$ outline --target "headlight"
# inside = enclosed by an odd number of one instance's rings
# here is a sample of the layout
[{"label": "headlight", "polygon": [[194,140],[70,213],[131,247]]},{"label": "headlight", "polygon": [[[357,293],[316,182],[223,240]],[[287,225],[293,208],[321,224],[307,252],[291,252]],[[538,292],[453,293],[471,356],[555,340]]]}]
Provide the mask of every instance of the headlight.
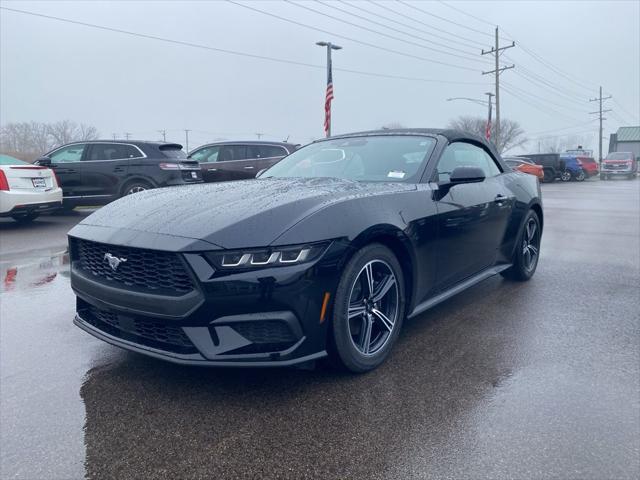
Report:
[{"label": "headlight", "polygon": [[210,262],[219,270],[234,270],[251,269],[265,267],[273,267],[293,265],[310,262],[318,258],[326,249],[329,244],[327,241],[322,243],[310,244],[296,246],[265,248],[267,249],[251,249],[234,251],[212,252],[206,252],[205,255]]}]

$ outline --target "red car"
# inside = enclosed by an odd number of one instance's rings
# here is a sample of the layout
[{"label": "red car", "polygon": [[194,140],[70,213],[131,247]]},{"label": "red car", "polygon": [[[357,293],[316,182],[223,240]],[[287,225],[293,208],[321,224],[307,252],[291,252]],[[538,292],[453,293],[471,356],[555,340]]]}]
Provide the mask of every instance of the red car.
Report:
[{"label": "red car", "polygon": [[598,164],[593,157],[581,156],[576,156],[577,160],[582,164],[582,167],[587,177],[597,176],[599,172]]},{"label": "red car", "polygon": [[544,171],[542,166],[533,163],[526,159],[522,157],[503,157],[503,159],[513,170],[517,170],[522,172],[536,176],[541,182],[544,178]]}]

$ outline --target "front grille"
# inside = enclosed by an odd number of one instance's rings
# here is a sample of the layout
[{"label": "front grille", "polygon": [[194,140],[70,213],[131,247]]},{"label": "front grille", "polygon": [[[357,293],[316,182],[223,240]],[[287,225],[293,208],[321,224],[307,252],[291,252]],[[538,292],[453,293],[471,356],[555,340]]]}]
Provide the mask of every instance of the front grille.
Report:
[{"label": "front grille", "polygon": [[180,327],[170,325],[140,317],[124,315],[111,311],[103,310],[83,302],[78,307],[79,315],[83,320],[106,333],[121,339],[142,345],[174,353],[185,354],[197,353],[197,350]]},{"label": "front grille", "polygon": [[294,345],[297,339],[286,322],[275,320],[266,320],[262,321],[240,322],[231,325],[234,330],[253,343],[226,353],[231,354],[240,354],[261,353],[280,352]]},{"label": "front grille", "polygon": [[[193,290],[193,284],[180,257],[175,253],[110,245],[84,240],[72,239],[72,253],[73,259],[81,270],[97,280],[120,288],[124,287],[151,293],[175,296],[183,295]],[[120,263],[115,271],[110,266],[106,254],[125,260]]]}]

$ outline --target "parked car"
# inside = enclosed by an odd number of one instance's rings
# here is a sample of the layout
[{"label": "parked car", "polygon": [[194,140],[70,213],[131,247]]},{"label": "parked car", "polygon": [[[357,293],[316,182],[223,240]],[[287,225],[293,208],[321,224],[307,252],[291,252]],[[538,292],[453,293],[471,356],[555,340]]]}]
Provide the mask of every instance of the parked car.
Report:
[{"label": "parked car", "polygon": [[10,217],[19,222],[31,222],[41,214],[59,209],[62,204],[62,190],[58,184],[54,173],[51,169],[41,166],[33,165],[7,155],[0,155],[0,217]]},{"label": "parked car", "polygon": [[70,208],[83,205],[103,205],[123,196],[153,188],[202,182],[202,177],[198,163],[188,159],[180,144],[162,142],[97,140],[88,142],[76,142],[58,147],[36,161],[38,165],[50,167],[55,171],[63,191],[64,208]]},{"label": "parked car", "polygon": [[597,175],[599,172],[599,168],[597,163],[593,155],[593,150],[588,149],[584,149],[580,144],[576,149],[567,149],[565,152],[566,155],[570,155],[575,156],[582,166],[587,178]]},{"label": "parked car", "polygon": [[610,152],[603,161],[601,167],[600,178],[603,180],[608,180],[615,176],[625,176],[630,179],[634,179],[638,171],[638,162],[636,161],[632,152]]},{"label": "parked car", "polygon": [[572,155],[562,154],[561,159],[564,163],[565,167],[564,171],[560,174],[560,178],[563,182],[567,182],[573,180],[581,182],[585,180],[587,176],[582,163],[576,156]]},{"label": "parked car", "polygon": [[560,178],[563,171],[565,171],[565,165],[559,153],[546,153],[544,154],[528,154],[520,156],[530,160],[534,163],[543,166],[544,176],[543,182],[553,182],[556,178]]},{"label": "parked car", "polygon": [[203,177],[206,182],[214,182],[254,178],[260,171],[270,167],[278,162],[285,156],[295,151],[301,145],[280,142],[247,141],[249,142],[217,142],[201,146],[195,149],[189,154],[189,158],[200,163]]},{"label": "parked car", "polygon": [[527,159],[520,157],[503,157],[503,159],[509,167],[510,167],[514,170],[517,170],[529,174],[536,176],[542,182],[544,178],[544,172],[543,167],[532,162]]},{"label": "parked car", "polygon": [[123,348],[181,364],[223,366],[279,366],[306,363],[329,355],[335,363],[355,373],[370,370],[383,363],[397,339],[405,317],[413,317],[498,272],[507,278],[523,281],[532,278],[538,262],[543,221],[539,182],[533,177],[511,171],[490,144],[482,138],[462,132],[431,129],[402,129],[355,133],[320,140],[295,151],[254,180],[199,185],[183,191],[176,189],[163,193],[162,202],[171,209],[158,208],[158,195],[151,190],[113,203],[87,217],[70,231],[71,285],[78,298],[75,324],[97,338]]}]

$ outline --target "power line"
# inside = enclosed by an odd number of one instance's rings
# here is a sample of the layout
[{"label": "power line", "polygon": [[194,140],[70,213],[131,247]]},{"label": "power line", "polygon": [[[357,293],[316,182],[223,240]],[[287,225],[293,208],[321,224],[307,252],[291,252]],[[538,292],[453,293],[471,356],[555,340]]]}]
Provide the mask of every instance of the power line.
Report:
[{"label": "power line", "polygon": [[[455,43],[463,45],[477,48],[481,45],[478,41],[458,35],[452,33],[448,31],[431,25],[400,12],[393,9],[382,4],[372,1],[371,3],[379,8],[383,9],[403,18],[405,18],[419,24],[440,32],[456,38],[458,40],[443,38],[445,37],[437,37],[450,41],[451,43]],[[473,43],[471,44],[460,42],[460,39],[467,41]]]},{"label": "power line", "polygon": [[463,10],[456,7],[448,3],[441,0],[437,0],[440,1],[438,2],[452,9],[469,17],[474,19],[491,26],[495,28],[496,24],[492,22],[487,21],[478,17],[468,13]]},{"label": "power line", "polygon": [[[404,30],[392,27],[380,22],[366,18],[366,17],[349,11],[321,0],[314,0],[324,6],[363,20],[390,30],[400,33],[409,37],[418,39],[435,45],[468,55],[469,56],[468,59],[477,60],[476,58],[470,57],[476,53],[474,52],[461,49],[428,39],[424,37],[409,33]],[[355,8],[366,11],[365,9],[353,6]],[[376,15],[386,20],[386,18]],[[370,15],[375,15],[369,12]],[[466,59],[467,57],[460,57]]]},{"label": "power line", "polygon": [[[415,10],[434,17],[446,22],[474,32],[483,35],[490,37],[494,36],[484,31],[478,30],[463,24],[458,23],[449,19],[437,15],[431,12],[426,11],[407,2],[403,0],[396,0],[396,1],[405,5]],[[505,38],[504,38],[500,39],[509,41]]]},{"label": "power line", "polygon": [[[352,8],[364,12],[377,18],[381,18],[387,22],[391,22],[409,29],[432,36],[433,37],[441,39],[450,43],[454,43],[460,45],[470,48],[477,49],[480,44],[472,44],[451,39],[420,28],[415,27],[406,23],[398,21],[368,10],[362,7],[344,0],[338,0],[339,2]],[[401,17],[414,21],[418,23],[423,23],[409,17],[405,16],[398,12],[391,10],[390,11]],[[378,6],[380,8],[387,8],[382,5],[378,5],[372,2],[371,4]],[[427,24],[422,24],[432,29],[435,28]]]},{"label": "power line", "polygon": [[[387,38],[436,52],[442,54],[460,58],[467,61],[473,61],[483,63],[482,61],[477,58],[473,58],[467,55],[465,56],[456,54],[430,47],[408,40],[381,32],[377,30],[362,26],[335,16],[327,14],[302,4],[296,3],[290,0],[282,0],[285,2],[295,6],[301,8],[346,24]],[[339,7],[330,7],[334,9]],[[341,11],[345,12],[347,11],[341,10]]]},{"label": "power line", "polygon": [[547,130],[535,132],[533,132],[533,135],[537,135],[546,133],[550,132],[554,132],[564,130],[576,128],[592,123],[596,120],[594,119],[589,120],[589,121],[566,127]]},{"label": "power line", "polygon": [[520,66],[519,71],[513,72],[517,75],[531,83],[543,89],[548,93],[552,93],[562,98],[577,104],[584,105],[584,97],[580,100],[572,95],[566,94],[564,90],[560,89],[555,85],[536,75],[532,77],[532,73],[524,67]]},{"label": "power line", "polygon": [[528,91],[507,83],[503,81],[503,85],[507,86],[518,93],[522,95],[533,97],[543,102],[548,103],[552,105],[583,114],[588,114],[587,110],[580,110],[573,106],[568,106],[565,104],[559,104],[556,100],[552,100],[547,97],[540,96]]},{"label": "power line", "polygon": [[633,121],[636,121],[636,119],[640,119],[640,105],[639,107],[639,111],[634,115],[630,113],[622,106],[620,102],[618,102],[616,98],[612,98],[612,100],[624,114],[628,115]]},{"label": "power line", "polygon": [[300,22],[252,7],[238,2],[234,0],[227,0],[228,2],[252,11],[293,24],[340,38],[348,40],[353,42],[380,50],[399,55],[432,63],[440,64],[454,68],[470,71],[476,71],[475,69],[471,68],[439,61],[400,51],[391,49],[378,45],[363,41],[350,37],[338,34],[337,33],[322,29]]},{"label": "power line", "polygon": [[579,120],[559,112],[553,109],[546,107],[542,107],[536,103],[534,103],[528,99],[520,96],[511,90],[507,87],[502,88],[513,97],[523,102],[552,117],[562,117],[570,121],[575,122],[579,122]]},{"label": "power line", "polygon": [[[211,51],[238,56],[304,67],[319,69],[326,69],[324,65],[313,64],[286,59],[266,56],[231,50],[162,37],[95,24],[23,10],[1,6],[0,9],[18,13],[96,29],[142,38],[159,41],[172,44]],[[426,82],[431,83],[444,83],[478,85],[484,85],[484,82],[473,82],[439,79],[434,79],[397,75],[340,68],[334,68],[334,70],[359,75],[392,79]]]}]

